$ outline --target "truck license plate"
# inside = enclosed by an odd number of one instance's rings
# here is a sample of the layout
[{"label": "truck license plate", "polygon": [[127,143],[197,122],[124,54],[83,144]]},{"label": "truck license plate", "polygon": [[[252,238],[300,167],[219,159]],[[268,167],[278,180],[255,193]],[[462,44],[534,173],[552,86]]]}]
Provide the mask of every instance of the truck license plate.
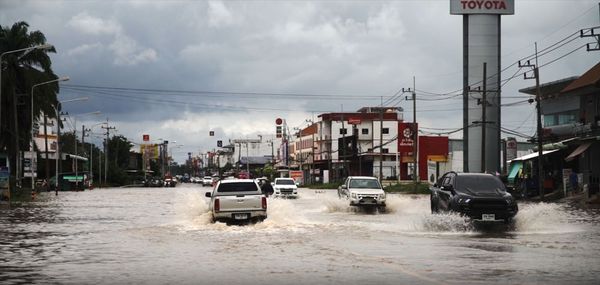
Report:
[{"label": "truck license plate", "polygon": [[482,220],[485,221],[494,221],[495,219],[495,214],[482,214]]},{"label": "truck license plate", "polygon": [[246,214],[234,214],[234,219],[237,220],[244,220],[248,218],[248,215]]}]

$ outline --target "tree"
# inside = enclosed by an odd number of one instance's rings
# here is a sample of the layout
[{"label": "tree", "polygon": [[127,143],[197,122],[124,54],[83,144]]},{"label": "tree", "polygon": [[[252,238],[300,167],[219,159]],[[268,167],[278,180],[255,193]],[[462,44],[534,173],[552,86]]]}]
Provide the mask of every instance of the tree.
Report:
[{"label": "tree", "polygon": [[[31,87],[35,84],[57,79],[51,67],[51,62],[48,52],[55,52],[54,48],[44,50],[40,49],[34,49],[27,52],[6,54],[0,63],[2,70],[1,84],[2,96],[0,103],[1,112],[0,137],[0,151],[8,150],[12,167],[16,166],[17,154],[23,149],[27,149],[31,138],[31,113],[37,119],[42,111],[50,117],[54,117],[53,107],[58,105],[56,95],[59,91],[58,83],[42,85],[31,95]],[[29,25],[25,22],[17,22],[11,27],[0,27],[0,53],[12,51],[46,44],[46,39],[43,33],[39,31],[28,32]],[[33,111],[30,104],[32,95],[35,103]],[[14,178],[15,171],[11,171]]]},{"label": "tree", "polygon": [[126,137],[121,135],[117,136],[114,136],[108,140],[108,178],[112,184],[122,185],[127,184],[128,180],[129,180],[127,175],[126,170],[129,164],[130,155],[130,151],[133,145]]}]

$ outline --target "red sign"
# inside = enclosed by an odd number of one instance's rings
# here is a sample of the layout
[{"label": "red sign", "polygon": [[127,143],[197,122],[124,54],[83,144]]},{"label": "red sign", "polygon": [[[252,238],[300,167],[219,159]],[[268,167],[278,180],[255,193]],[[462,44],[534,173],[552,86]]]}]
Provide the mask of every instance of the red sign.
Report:
[{"label": "red sign", "polygon": [[349,118],[348,121],[348,123],[353,125],[357,125],[361,123],[361,119],[359,118]]},{"label": "red sign", "polygon": [[280,125],[284,122],[283,121],[281,118],[277,118],[275,122],[276,122],[276,125]]},{"label": "red sign", "polygon": [[149,141],[150,139],[149,140],[149,135],[148,134],[144,134],[143,137],[143,141]]},{"label": "red sign", "polygon": [[398,146],[399,152],[405,153],[413,151],[413,148],[415,136],[418,129],[418,124],[412,123],[399,123],[398,142]]}]

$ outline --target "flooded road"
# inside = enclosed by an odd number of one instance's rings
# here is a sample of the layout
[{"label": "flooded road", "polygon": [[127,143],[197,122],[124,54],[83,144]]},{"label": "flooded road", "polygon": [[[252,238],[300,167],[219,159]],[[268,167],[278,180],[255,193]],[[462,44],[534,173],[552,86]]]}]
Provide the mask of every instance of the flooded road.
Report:
[{"label": "flooded road", "polygon": [[114,188],[62,193],[57,197],[50,193],[40,194],[36,201],[0,208],[0,279],[2,284],[56,283],[79,284],[165,284],[420,284],[597,284],[600,279],[600,219],[598,210],[585,210],[563,204],[520,204],[520,210],[512,227],[481,228],[456,215],[430,215],[428,196],[410,196],[388,195],[388,213],[364,213],[346,206],[346,202],[338,200],[336,191],[317,192],[302,188],[298,200],[269,199],[268,219],[262,223],[246,226],[231,226],[209,223],[208,200],[203,194],[211,188],[188,184],[175,188]]}]

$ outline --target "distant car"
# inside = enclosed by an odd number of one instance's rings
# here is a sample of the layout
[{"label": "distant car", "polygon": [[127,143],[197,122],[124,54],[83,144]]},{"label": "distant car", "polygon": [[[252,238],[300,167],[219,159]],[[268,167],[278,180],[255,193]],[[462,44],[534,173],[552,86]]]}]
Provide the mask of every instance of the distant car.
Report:
[{"label": "distant car", "polygon": [[201,182],[203,186],[211,186],[213,182],[213,180],[211,176],[207,176],[203,177]]},{"label": "distant car", "polygon": [[367,207],[376,207],[382,210],[386,208],[386,195],[378,179],[373,177],[363,176],[349,176],[338,189],[338,197],[349,200],[350,206]]},{"label": "distant car", "polygon": [[212,214],[213,221],[223,221],[227,222],[238,221],[252,221],[257,222],[262,221],[267,218],[267,198],[263,195],[259,186],[254,180],[248,179],[233,179],[229,180],[222,180],[218,182],[212,192],[208,192],[204,195],[211,198],[209,209]]},{"label": "distant car", "polygon": [[273,184],[274,193],[274,197],[297,198],[298,196],[298,192],[296,183],[294,179],[290,178],[276,178]]},{"label": "distant car", "polygon": [[508,191],[505,186],[499,178],[491,174],[475,173],[467,173],[447,172],[431,188],[431,209],[432,213],[437,213],[441,211],[450,211],[459,213],[476,221],[491,222],[503,221],[507,223],[511,221],[518,211],[518,206],[516,201]]}]

